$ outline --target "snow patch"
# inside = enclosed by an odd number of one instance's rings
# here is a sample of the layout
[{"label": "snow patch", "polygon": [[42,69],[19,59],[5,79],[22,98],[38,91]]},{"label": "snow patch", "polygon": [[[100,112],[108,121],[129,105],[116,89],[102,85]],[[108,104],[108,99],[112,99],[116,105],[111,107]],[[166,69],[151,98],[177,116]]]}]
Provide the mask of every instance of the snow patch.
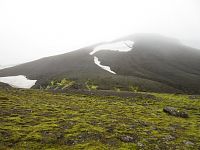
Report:
[{"label": "snow patch", "polygon": [[[88,53],[91,55],[95,54],[97,51],[106,50],[116,51],[125,52],[131,51],[133,47],[134,43],[133,41],[127,40],[126,41],[122,41],[116,42],[105,44],[100,45],[94,48],[92,52]],[[109,66],[105,66],[101,65],[101,63],[95,55],[94,57],[94,63],[103,69],[113,74],[117,74],[115,72],[111,70]]]},{"label": "snow patch", "polygon": [[8,84],[13,87],[16,88],[23,88],[28,89],[35,85],[35,84],[37,80],[30,80],[25,77],[27,76],[19,75],[17,76],[12,76],[4,77],[0,77],[0,82],[2,82]]},{"label": "snow patch", "polygon": [[94,56],[94,63],[103,69],[113,74],[117,74],[115,72],[111,70],[109,66],[105,66],[101,65],[101,63],[96,56],[95,58]]},{"label": "snow patch", "polygon": [[105,50],[110,50],[115,51],[126,52],[131,51],[132,47],[133,49],[134,42],[129,40],[125,40],[127,41],[114,42],[114,43],[103,44],[98,46],[94,48],[92,52],[90,52],[90,55],[92,55],[98,51]]}]

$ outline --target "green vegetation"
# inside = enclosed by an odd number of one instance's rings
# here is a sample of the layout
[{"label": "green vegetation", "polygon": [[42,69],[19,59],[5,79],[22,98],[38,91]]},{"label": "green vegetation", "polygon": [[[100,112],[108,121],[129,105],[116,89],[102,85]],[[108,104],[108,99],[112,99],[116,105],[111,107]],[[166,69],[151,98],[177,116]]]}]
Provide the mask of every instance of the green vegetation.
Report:
[{"label": "green vegetation", "polygon": [[[60,93],[54,94],[46,91],[36,90],[30,90],[0,89],[0,149],[13,150],[52,149],[50,150],[87,149],[108,150],[142,149],[146,150],[157,149],[155,150],[164,149],[196,150],[200,148],[200,97],[194,97],[190,98],[188,95],[158,94],[153,93],[148,96],[144,96],[146,93],[130,98],[121,98],[114,96],[88,96],[79,94],[67,93]],[[183,111],[187,111],[189,118],[182,118],[169,115],[162,110],[166,106],[171,106]],[[57,85],[57,81],[51,85]]]},{"label": "green vegetation", "polygon": [[65,78],[61,80],[52,80],[48,86],[47,85],[46,89],[65,89],[69,88],[74,85],[75,82],[67,79]]},{"label": "green vegetation", "polygon": [[138,86],[130,86],[130,91],[135,92],[139,92],[140,90]]},{"label": "green vegetation", "polygon": [[85,82],[86,89],[91,90],[97,90],[98,86],[94,84],[91,80],[89,80]]},{"label": "green vegetation", "polygon": [[120,88],[114,87],[114,91],[119,92],[121,91]]}]

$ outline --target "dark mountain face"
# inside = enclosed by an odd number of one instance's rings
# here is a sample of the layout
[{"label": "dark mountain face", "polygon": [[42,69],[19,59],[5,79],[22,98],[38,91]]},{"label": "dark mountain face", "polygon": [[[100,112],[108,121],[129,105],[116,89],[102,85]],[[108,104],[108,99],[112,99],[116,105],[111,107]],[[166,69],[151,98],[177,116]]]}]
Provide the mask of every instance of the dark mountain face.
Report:
[{"label": "dark mountain face", "polygon": [[189,91],[199,91],[200,87],[200,51],[183,45],[179,42],[172,39],[165,38],[161,37],[144,37],[144,41],[141,37],[130,37],[124,38],[135,41],[134,47],[131,51],[126,53],[120,52],[116,53],[111,51],[101,51],[96,54],[99,58],[105,65],[109,65],[112,69],[114,71],[121,75],[128,76],[136,76],[142,78],[149,79],[155,81],[160,82],[178,89]]},{"label": "dark mountain face", "polygon": [[[96,45],[88,47],[72,52],[64,54],[45,58],[24,64],[10,68],[0,70],[0,76],[26,75],[30,79],[38,79],[36,87],[46,85],[50,80],[65,77],[79,81],[94,80],[94,82],[104,89],[106,85],[110,85],[105,88],[117,87],[124,88],[133,85],[139,86],[139,87],[148,91],[167,92],[176,92],[180,90],[183,91],[196,93],[200,92],[200,50],[198,50],[182,45],[179,41],[161,36],[157,35],[141,34],[135,35],[116,40],[117,41],[129,40],[134,41],[134,45],[131,51],[127,52],[120,52],[107,50],[96,52],[93,57],[89,54]],[[110,73],[97,66],[94,62],[94,56],[98,57],[102,65],[110,66],[111,70],[117,73],[116,75]]]}]

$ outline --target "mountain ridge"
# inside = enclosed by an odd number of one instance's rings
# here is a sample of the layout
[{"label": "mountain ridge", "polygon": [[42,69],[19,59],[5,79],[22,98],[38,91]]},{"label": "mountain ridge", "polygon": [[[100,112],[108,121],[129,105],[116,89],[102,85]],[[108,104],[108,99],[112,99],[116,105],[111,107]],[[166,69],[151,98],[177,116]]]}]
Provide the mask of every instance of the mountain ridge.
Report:
[{"label": "mountain ridge", "polygon": [[[92,57],[90,54],[95,47],[105,43],[101,43],[83,48],[78,50],[63,54],[44,58],[17,66],[0,70],[0,77],[15,75],[26,75],[29,79],[38,80],[34,88],[45,87],[52,80],[66,78],[77,81],[79,83],[84,84],[87,80],[91,80],[102,89],[119,88],[126,91],[131,85],[140,87],[141,91],[178,92],[178,91],[200,93],[200,52],[196,49],[185,46],[179,41],[172,38],[168,38],[160,35],[146,34],[136,34],[118,39],[111,42],[105,42],[110,43],[126,40],[129,40],[134,42],[133,48],[129,51],[125,52],[106,50],[95,52]],[[115,76],[97,66],[94,62],[94,56],[97,56],[102,65],[110,66],[112,71],[116,72]],[[106,87],[102,84],[108,84],[112,84]],[[163,85],[164,89],[160,90]]]}]

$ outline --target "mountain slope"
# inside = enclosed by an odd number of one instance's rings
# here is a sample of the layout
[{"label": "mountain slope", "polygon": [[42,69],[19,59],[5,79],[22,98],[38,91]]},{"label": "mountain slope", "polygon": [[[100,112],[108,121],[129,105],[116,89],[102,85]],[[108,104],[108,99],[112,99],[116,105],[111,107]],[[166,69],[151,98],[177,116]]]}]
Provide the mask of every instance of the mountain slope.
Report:
[{"label": "mountain slope", "polygon": [[29,78],[38,80],[38,84],[39,83],[43,82],[43,80],[47,80],[52,78],[66,74],[70,75],[71,73],[75,77],[78,71],[79,74],[83,74],[83,75],[88,72],[92,72],[92,70],[95,70],[96,74],[97,73],[103,74],[101,73],[104,72],[108,74],[107,72],[103,71],[97,66],[93,63],[93,58],[88,55],[90,51],[90,48],[84,48],[86,49],[81,49],[74,52],[67,53],[62,55],[59,55],[51,57],[44,58],[31,62],[14,67],[6,69],[0,71],[1,76],[6,76],[17,75],[21,74],[25,75]]},{"label": "mountain slope", "polygon": [[[33,80],[38,80],[35,87],[45,86],[52,80],[57,79],[61,79],[65,77],[82,84],[91,79],[93,83],[98,85],[100,89],[105,89],[118,88],[126,90],[131,86],[136,86],[145,91],[172,92],[176,92],[180,90],[187,92],[192,92],[196,93],[200,92],[200,51],[183,45],[179,41],[158,35],[144,34],[138,34],[119,39],[112,42],[127,40],[133,41],[134,43],[132,50],[128,52],[122,52],[106,50],[95,52],[92,57],[90,54],[97,45],[90,46],[79,50],[64,54],[45,58],[10,68],[0,70],[0,77],[18,75],[24,75]],[[112,74],[96,65],[94,62],[94,56],[98,57],[102,65],[110,66],[112,71],[116,72],[116,75]]]},{"label": "mountain slope", "polygon": [[179,42],[174,40],[158,36],[141,36],[129,37],[124,38],[126,39],[133,40],[135,43],[134,47],[131,52],[123,53],[117,53],[109,51],[105,52],[101,51],[96,54],[101,61],[106,65],[109,64],[113,71],[117,72],[119,74],[127,76],[135,76],[160,82],[179,89],[186,91],[194,91],[199,92],[200,87],[199,82],[200,84],[200,51],[183,45]]}]

